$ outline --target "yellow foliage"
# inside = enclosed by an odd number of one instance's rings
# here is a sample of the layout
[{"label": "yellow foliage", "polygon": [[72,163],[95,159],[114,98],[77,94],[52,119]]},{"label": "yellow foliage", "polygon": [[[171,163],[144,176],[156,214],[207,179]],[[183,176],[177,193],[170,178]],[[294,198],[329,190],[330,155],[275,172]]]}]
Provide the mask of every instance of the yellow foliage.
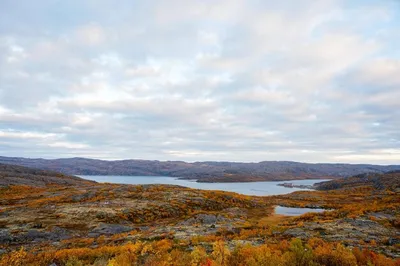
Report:
[{"label": "yellow foliage", "polygon": [[25,261],[27,257],[27,253],[24,249],[23,246],[20,250],[11,252],[10,254],[7,254],[2,257],[0,261],[0,266],[25,266]]},{"label": "yellow foliage", "polygon": [[211,255],[214,260],[217,264],[218,265],[224,266],[227,265],[228,259],[230,255],[230,251],[229,250],[225,244],[225,242],[221,240],[219,240],[213,244],[213,251]]},{"label": "yellow foliage", "polygon": [[193,266],[197,266],[202,265],[206,262],[207,258],[207,254],[204,248],[199,246],[196,246],[191,253],[191,265]]},{"label": "yellow foliage", "polygon": [[129,252],[125,252],[118,255],[112,259],[110,259],[107,265],[110,266],[131,266],[136,265],[137,259],[137,255],[134,253]]},{"label": "yellow foliage", "polygon": [[171,240],[164,239],[159,241],[158,241],[153,244],[153,250],[154,250],[156,254],[164,253],[171,249],[173,245]]},{"label": "yellow foliage", "polygon": [[106,265],[111,266],[129,266],[133,265],[164,266],[242,266],[278,266],[301,265],[307,266],[318,265],[331,265],[350,266],[363,265],[396,266],[400,263],[379,254],[366,250],[361,251],[356,248],[352,251],[339,244],[326,242],[318,238],[312,238],[305,244],[299,239],[292,239],[289,244],[285,239],[276,244],[265,244],[258,246],[253,246],[249,244],[238,246],[231,252],[224,241],[218,240],[214,242],[211,254],[207,254],[206,250],[201,246],[197,246],[190,252],[178,242],[176,246],[171,240],[165,239],[158,241],[144,243],[140,242],[133,243],[129,242],[120,246],[104,246],[96,248],[74,248],[43,252],[35,254],[26,252],[23,248],[4,255],[0,258],[0,266],[23,266],[27,265],[34,266],[48,265],[54,262],[58,265],[75,266],[87,265],[100,266]]}]

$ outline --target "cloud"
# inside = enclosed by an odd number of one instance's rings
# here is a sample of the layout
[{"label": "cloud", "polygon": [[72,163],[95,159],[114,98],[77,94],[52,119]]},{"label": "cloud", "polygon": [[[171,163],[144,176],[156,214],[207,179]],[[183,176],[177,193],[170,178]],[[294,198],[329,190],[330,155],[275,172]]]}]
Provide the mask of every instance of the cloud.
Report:
[{"label": "cloud", "polygon": [[366,86],[373,89],[377,90],[386,88],[390,90],[396,87],[400,86],[400,75],[399,77],[400,69],[400,59],[382,58],[378,58],[366,64],[360,66],[353,74],[353,80],[357,85],[362,86]]},{"label": "cloud", "polygon": [[108,0],[84,2],[72,1],[56,4],[52,1],[21,5],[14,1],[3,1],[0,5],[0,149],[3,155],[45,157],[83,156],[107,159],[131,158],[198,161],[206,160],[260,161],[267,160],[295,160],[300,161],[398,163],[400,147],[399,74],[399,4],[395,1],[366,2],[333,0],[321,1],[211,1],[121,1],[117,4]]},{"label": "cloud", "polygon": [[93,24],[88,24],[77,29],[76,32],[76,36],[77,42],[83,44],[83,45],[94,46],[102,44],[105,40],[106,39],[106,35],[104,31],[100,26]]}]

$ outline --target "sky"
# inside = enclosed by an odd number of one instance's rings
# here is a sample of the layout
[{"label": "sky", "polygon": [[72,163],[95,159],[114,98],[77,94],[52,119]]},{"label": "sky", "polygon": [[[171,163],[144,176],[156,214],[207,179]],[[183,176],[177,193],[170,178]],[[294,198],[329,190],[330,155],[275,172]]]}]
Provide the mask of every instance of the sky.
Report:
[{"label": "sky", "polygon": [[233,161],[254,162],[270,160],[288,160],[306,162],[326,162],[400,164],[400,0],[259,0],[205,0],[201,1],[155,0],[138,1],[126,0],[37,0],[0,0],[0,156],[46,158],[85,157],[103,159],[140,159],[194,161]]}]

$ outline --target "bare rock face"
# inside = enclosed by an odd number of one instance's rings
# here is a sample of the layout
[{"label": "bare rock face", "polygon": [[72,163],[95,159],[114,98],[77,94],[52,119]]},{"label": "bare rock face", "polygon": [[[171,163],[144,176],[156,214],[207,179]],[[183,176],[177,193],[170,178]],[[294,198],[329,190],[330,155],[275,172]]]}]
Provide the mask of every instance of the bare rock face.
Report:
[{"label": "bare rock face", "polygon": [[305,223],[303,227],[292,228],[285,231],[284,235],[301,238],[302,239],[308,239],[311,237],[321,237],[329,241],[334,241],[345,242],[351,245],[357,245],[361,239],[362,240],[367,243],[373,240],[378,243],[388,239],[395,242],[400,236],[400,231],[387,228],[379,223],[365,218],[345,218],[333,222],[321,223],[311,222]]},{"label": "bare rock face", "polygon": [[88,235],[91,237],[97,237],[101,235],[111,235],[123,233],[128,232],[133,230],[133,228],[131,227],[118,224],[108,224],[102,223],[90,231]]},{"label": "bare rock face", "polygon": [[9,229],[4,229],[0,230],[0,244],[6,245],[9,244],[27,244],[44,242],[53,241],[58,241],[70,238],[72,233],[67,230],[58,227],[54,227],[53,229],[49,231],[42,229],[41,230],[35,229],[30,229],[15,233],[11,233]]},{"label": "bare rock face", "polygon": [[284,233],[284,235],[294,237],[304,239],[308,239],[311,235],[309,231],[308,233],[305,229],[301,228],[293,228],[286,230]]},{"label": "bare rock face", "polygon": [[229,220],[220,215],[204,214],[198,214],[193,217],[179,223],[179,225],[186,226],[194,225],[197,224],[210,225],[214,224],[228,221]]},{"label": "bare rock face", "polygon": [[13,240],[13,238],[11,234],[10,235],[9,230],[5,229],[1,229],[3,230],[0,230],[0,244],[2,245],[6,244],[10,244]]}]

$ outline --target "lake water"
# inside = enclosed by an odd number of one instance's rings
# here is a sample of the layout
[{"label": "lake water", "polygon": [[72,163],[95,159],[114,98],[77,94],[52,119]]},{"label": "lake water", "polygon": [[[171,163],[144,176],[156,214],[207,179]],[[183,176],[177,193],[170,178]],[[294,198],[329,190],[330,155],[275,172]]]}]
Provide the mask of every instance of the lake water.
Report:
[{"label": "lake water", "polygon": [[290,207],[276,206],[275,209],[275,213],[277,214],[289,216],[299,216],[305,213],[312,212],[320,212],[327,211],[324,209],[304,208],[294,208]]},{"label": "lake water", "polygon": [[[306,190],[308,189],[292,188],[277,186],[285,181],[253,182],[233,183],[198,183],[193,180],[184,180],[173,177],[155,176],[89,176],[81,175],[82,178],[99,182],[104,182],[126,184],[163,184],[178,185],[197,189],[214,190],[220,190],[234,192],[249,195],[263,196],[268,195],[276,195],[285,194],[301,190]],[[307,180],[293,180],[288,182],[298,185],[309,185],[328,180],[316,179],[309,179]]]}]

